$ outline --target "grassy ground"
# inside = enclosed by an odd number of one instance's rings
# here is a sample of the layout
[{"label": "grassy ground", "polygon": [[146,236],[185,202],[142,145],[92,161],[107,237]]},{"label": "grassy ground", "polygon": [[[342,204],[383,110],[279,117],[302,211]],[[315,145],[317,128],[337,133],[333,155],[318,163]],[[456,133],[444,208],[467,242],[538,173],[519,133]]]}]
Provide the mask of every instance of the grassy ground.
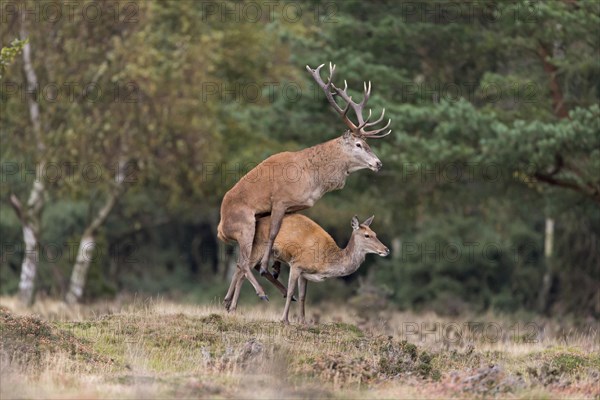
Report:
[{"label": "grassy ground", "polygon": [[242,305],[235,315],[228,314],[218,305],[194,306],[155,300],[118,302],[72,307],[53,301],[38,302],[32,310],[22,309],[13,298],[3,297],[0,301],[0,332],[2,336],[0,373],[2,398],[216,398],[474,398],[600,398],[600,357],[598,326],[594,320],[576,327],[565,322],[540,319],[529,320],[492,316],[467,316],[451,319],[429,314],[418,315],[382,309],[376,312],[359,307],[326,305],[313,306],[309,316],[314,322],[306,326],[295,324],[284,326],[278,322],[281,304]]}]

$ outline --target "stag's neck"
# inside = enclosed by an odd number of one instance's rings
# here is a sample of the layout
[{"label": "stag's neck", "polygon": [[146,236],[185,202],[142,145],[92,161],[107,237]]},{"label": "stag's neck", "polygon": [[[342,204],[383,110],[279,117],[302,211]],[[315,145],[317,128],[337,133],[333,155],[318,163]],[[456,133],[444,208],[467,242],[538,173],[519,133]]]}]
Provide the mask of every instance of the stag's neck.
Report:
[{"label": "stag's neck", "polygon": [[343,145],[340,137],[306,149],[308,153],[307,162],[308,169],[314,172],[317,178],[315,182],[322,186],[325,192],[343,188],[346,179],[350,172],[350,163],[347,157],[346,158],[341,150]]}]

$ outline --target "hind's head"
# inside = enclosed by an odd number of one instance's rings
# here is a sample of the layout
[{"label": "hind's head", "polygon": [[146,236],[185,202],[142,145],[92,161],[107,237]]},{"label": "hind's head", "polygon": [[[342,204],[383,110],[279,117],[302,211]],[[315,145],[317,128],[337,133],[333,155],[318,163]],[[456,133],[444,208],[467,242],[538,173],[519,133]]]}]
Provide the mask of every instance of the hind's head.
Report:
[{"label": "hind's head", "polygon": [[352,219],[351,223],[353,230],[352,236],[353,235],[355,246],[363,252],[364,254],[373,253],[377,254],[383,257],[387,256],[390,252],[389,248],[384,245],[377,237],[377,235],[370,227],[370,226],[375,216],[372,216],[360,224],[356,215]]}]

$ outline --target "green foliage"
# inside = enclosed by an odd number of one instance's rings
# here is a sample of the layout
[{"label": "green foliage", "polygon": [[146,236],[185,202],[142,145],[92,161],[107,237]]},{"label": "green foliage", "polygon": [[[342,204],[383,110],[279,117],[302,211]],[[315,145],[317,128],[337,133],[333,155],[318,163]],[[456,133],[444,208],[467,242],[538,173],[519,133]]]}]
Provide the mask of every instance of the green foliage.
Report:
[{"label": "green foliage", "polygon": [[564,353],[556,356],[551,362],[562,372],[571,373],[583,365],[587,360],[583,357],[573,354],[568,353]]},{"label": "green foliage", "polygon": [[[493,229],[495,216],[479,215],[475,217],[456,216],[448,218],[431,215],[419,231],[403,242],[396,259],[376,270],[375,277],[382,282],[396,282],[400,283],[391,288],[393,298],[401,307],[412,308],[430,307],[441,314],[456,315],[469,308],[480,311],[493,307],[505,311],[513,311],[520,306],[530,307],[534,305],[537,293],[531,290],[541,278],[540,244],[530,241],[536,237],[533,232],[521,233]],[[515,300],[508,304],[500,299],[506,299],[507,291]],[[523,254],[533,250],[535,254]]]},{"label": "green foliage", "polygon": [[0,80],[2,79],[8,66],[12,63],[15,57],[20,54],[23,49],[23,46],[28,43],[28,39],[20,39],[16,38],[11,42],[9,46],[2,47],[0,51]]},{"label": "green foliage", "polygon": [[[237,19],[209,13],[204,2],[138,2],[137,22],[132,24],[106,16],[88,24],[78,18],[28,26],[32,57],[41,87],[63,82],[95,83],[104,90],[120,87],[118,101],[111,94],[88,102],[84,92],[75,100],[39,98],[49,163],[98,164],[105,172],[100,180],[91,182],[76,172],[71,179],[49,181],[42,236],[45,243],[76,241],[114,184],[114,167],[122,156],[131,162],[134,178],[98,236],[104,250],[92,264],[89,299],[123,290],[168,293],[202,301],[222,296],[225,272],[215,237],[220,202],[224,194],[247,169],[275,152],[304,148],[335,137],[345,128],[303,67],[334,61],[337,65],[337,83],[346,78],[352,95],[359,99],[363,81],[372,80],[373,91],[369,104],[376,115],[384,106],[392,120],[392,135],[370,143],[385,165],[378,175],[366,170],[351,175],[343,191],[329,193],[307,212],[330,232],[342,246],[349,236],[349,221],[353,214],[376,215],[373,227],[386,244],[401,243],[389,260],[368,256],[364,267],[346,280],[313,285],[311,301],[349,297],[355,291],[358,274],[383,288],[396,307],[427,308],[452,314],[464,309],[513,311],[535,309],[547,263],[543,256],[544,219],[551,216],[557,222],[550,297],[555,312],[600,316],[595,294],[600,218],[600,117],[599,4],[593,0],[573,2],[508,2],[456,3],[382,0],[377,2],[339,2],[303,1],[296,4],[304,11],[295,19],[283,17],[280,10],[255,22],[243,17],[239,8],[248,2],[224,1],[217,4]],[[34,165],[37,159],[24,97],[2,92],[1,162]],[[61,292],[69,272],[69,262],[42,265],[40,288],[54,295]],[[20,252],[1,260],[2,292],[15,292]],[[3,175],[0,197],[15,193],[24,200],[33,182],[13,173]],[[3,207],[0,231],[10,243],[20,242],[19,222]],[[2,68],[17,54],[24,42],[20,41],[2,49]],[[111,257],[106,250],[125,247],[136,261]],[[22,65],[14,58],[8,78],[23,86],[23,74],[11,73]],[[18,37],[17,23],[1,26],[3,37]],[[433,247],[432,254],[415,253],[410,244]],[[294,99],[283,87],[300,88],[301,95]],[[460,259],[443,252],[456,246]],[[247,89],[253,85],[259,88],[255,99]],[[243,294],[249,302],[254,293],[248,288]]]}]

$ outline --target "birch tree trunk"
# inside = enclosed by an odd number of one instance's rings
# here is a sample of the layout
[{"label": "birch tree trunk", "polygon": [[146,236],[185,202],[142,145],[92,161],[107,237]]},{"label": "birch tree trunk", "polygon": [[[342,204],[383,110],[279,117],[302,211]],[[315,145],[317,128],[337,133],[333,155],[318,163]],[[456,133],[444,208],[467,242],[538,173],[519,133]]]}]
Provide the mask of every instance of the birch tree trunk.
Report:
[{"label": "birch tree trunk", "polygon": [[550,218],[546,218],[545,227],[544,256],[546,268],[543,276],[541,289],[539,299],[539,311],[543,313],[547,312],[549,301],[549,295],[552,284],[553,272],[553,257],[554,235],[554,219]]},{"label": "birch tree trunk", "polygon": [[[19,284],[19,298],[21,302],[27,306],[31,306],[34,301],[35,281],[37,273],[39,258],[40,212],[34,207],[30,208],[28,203],[24,209],[17,197],[12,193],[10,200],[21,222],[24,242],[25,245],[24,256],[22,263]],[[43,201],[39,201],[34,205],[41,207]],[[30,199],[35,191],[33,188]]]},{"label": "birch tree trunk", "polygon": [[[21,223],[22,227],[25,250],[21,270],[19,285],[19,298],[25,305],[30,306],[34,301],[35,283],[39,260],[39,248],[41,214],[44,204],[44,197],[46,189],[43,180],[46,162],[45,157],[45,146],[42,129],[40,110],[36,95],[39,87],[37,77],[31,59],[31,43],[26,43],[23,47],[23,63],[28,92],[28,105],[30,118],[36,143],[37,161],[35,179],[27,202],[24,207],[15,194],[11,194],[10,201]],[[22,40],[28,37],[28,33],[22,21],[20,32]]]},{"label": "birch tree trunk", "polygon": [[64,300],[71,305],[80,302],[83,296],[87,276],[93,257],[94,251],[97,245],[97,231],[103,225],[114,206],[124,191],[126,161],[123,159],[119,162],[117,172],[115,176],[115,185],[109,194],[103,206],[90,224],[84,231],[79,245],[75,262],[73,268],[68,291]]}]

